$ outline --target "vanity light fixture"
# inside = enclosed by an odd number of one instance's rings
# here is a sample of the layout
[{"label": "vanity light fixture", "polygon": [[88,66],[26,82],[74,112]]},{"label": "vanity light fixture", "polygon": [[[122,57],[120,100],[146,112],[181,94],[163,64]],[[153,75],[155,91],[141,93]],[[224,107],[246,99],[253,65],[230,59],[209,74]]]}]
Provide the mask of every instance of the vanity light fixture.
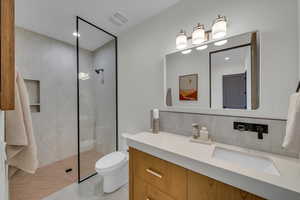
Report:
[{"label": "vanity light fixture", "polygon": [[80,37],[80,34],[78,32],[74,31],[73,34],[74,37]]},{"label": "vanity light fixture", "polygon": [[204,50],[208,48],[208,45],[203,45],[195,48],[197,49],[195,50]]},{"label": "vanity light fixture", "polygon": [[195,27],[194,28],[192,35],[192,44],[194,45],[198,45],[204,42],[205,40],[205,32],[204,25],[201,25],[200,23]]},{"label": "vanity light fixture", "polygon": [[224,16],[218,15],[218,17],[214,20],[213,25],[211,30],[205,30],[204,25],[199,23],[194,28],[191,36],[187,36],[186,32],[182,29],[176,37],[176,49],[181,50],[187,47],[188,45],[188,40],[192,40],[192,45],[199,45],[206,41],[210,40],[211,39],[217,40],[222,38],[226,36],[227,32],[227,18]]},{"label": "vanity light fixture", "polygon": [[212,39],[219,39],[225,37],[227,33],[227,20],[225,16],[218,15],[218,16],[215,20],[212,27]]},{"label": "vanity light fixture", "polygon": [[186,34],[184,30],[181,30],[179,34],[177,35],[176,40],[176,48],[179,50],[183,49],[187,47],[187,41],[188,39]]},{"label": "vanity light fixture", "polygon": [[192,49],[187,49],[189,50],[185,50],[180,53],[184,54],[188,54],[192,52]]},{"label": "vanity light fixture", "polygon": [[218,41],[213,44],[216,46],[220,46],[224,45],[229,41],[227,40],[220,40],[222,41]]}]

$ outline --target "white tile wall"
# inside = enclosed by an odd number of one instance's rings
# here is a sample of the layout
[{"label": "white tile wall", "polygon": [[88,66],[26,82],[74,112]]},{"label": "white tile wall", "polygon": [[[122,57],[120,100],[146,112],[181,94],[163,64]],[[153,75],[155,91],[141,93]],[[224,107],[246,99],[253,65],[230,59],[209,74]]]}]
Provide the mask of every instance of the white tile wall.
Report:
[{"label": "white tile wall", "polygon": [[[20,28],[16,28],[16,63],[17,69],[23,76],[23,78],[28,79],[40,80],[40,97],[41,111],[38,113],[32,113],[34,132],[36,138],[38,150],[38,156],[40,163],[40,167],[76,154],[77,154],[77,110],[76,79],[76,52],[74,46],[64,43],[30,31]],[[88,67],[92,66],[92,55],[90,51],[80,50],[80,66]],[[93,133],[93,126],[88,125],[94,120],[93,117],[87,119],[86,133]],[[91,100],[91,94],[87,92],[86,97]],[[86,100],[87,103],[82,105],[87,108],[86,104],[90,104],[90,100]],[[90,87],[88,83],[82,87]],[[86,113],[89,117],[94,115]]]},{"label": "white tile wall", "polygon": [[[292,157],[297,157],[297,154],[292,153],[288,152],[281,147],[283,140],[285,132],[286,121],[278,120],[257,119],[249,118],[243,118],[227,116],[223,116],[207,115],[187,113],[168,112],[162,111],[160,114],[160,125],[161,130],[178,134],[182,135],[191,136],[192,134],[192,123],[197,123],[201,126],[206,126],[213,140],[219,142],[232,145],[237,145],[239,146],[257,150],[273,153],[284,155]],[[263,134],[263,140],[257,139],[257,133],[253,132],[242,132],[233,129],[233,122],[235,121],[246,122],[250,123],[267,124],[269,127],[269,134]]]}]

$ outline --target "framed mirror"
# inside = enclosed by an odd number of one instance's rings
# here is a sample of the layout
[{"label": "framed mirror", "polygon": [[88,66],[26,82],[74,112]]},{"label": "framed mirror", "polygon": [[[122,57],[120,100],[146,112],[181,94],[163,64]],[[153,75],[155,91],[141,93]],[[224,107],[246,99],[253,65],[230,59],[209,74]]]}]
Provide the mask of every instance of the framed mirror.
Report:
[{"label": "framed mirror", "polygon": [[255,110],[259,108],[259,92],[260,84],[259,53],[258,32],[247,33],[227,38],[220,41],[210,41],[199,46],[179,51],[166,55],[165,60],[165,104],[167,108],[177,109],[184,108],[224,110]]}]

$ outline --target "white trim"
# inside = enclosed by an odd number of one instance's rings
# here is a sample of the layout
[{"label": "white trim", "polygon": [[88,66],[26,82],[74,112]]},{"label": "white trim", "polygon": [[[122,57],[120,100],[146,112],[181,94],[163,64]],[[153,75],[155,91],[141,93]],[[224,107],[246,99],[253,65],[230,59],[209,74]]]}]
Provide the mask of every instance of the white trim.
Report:
[{"label": "white trim", "polygon": [[2,111],[0,111],[0,199],[7,200],[8,200],[8,181],[6,159],[6,148],[4,128],[4,112]]}]

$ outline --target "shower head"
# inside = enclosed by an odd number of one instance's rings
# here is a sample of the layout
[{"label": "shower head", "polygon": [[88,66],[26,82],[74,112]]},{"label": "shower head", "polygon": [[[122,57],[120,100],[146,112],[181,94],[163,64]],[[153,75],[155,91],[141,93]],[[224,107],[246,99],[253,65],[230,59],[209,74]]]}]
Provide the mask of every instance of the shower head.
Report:
[{"label": "shower head", "polygon": [[95,71],[98,75],[100,72],[104,72],[104,69],[100,68],[96,68]]},{"label": "shower head", "polygon": [[96,68],[95,71],[98,75],[100,74],[101,85],[102,84],[104,84],[104,69],[102,68]]}]

